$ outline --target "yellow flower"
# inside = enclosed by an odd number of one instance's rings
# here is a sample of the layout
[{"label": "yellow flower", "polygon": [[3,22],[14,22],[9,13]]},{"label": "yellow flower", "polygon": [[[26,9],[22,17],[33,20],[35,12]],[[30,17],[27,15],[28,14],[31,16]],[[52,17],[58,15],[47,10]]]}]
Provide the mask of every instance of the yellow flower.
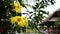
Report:
[{"label": "yellow flower", "polygon": [[14,4],[14,9],[17,13],[21,13],[22,6],[18,3],[16,1]]},{"label": "yellow flower", "polygon": [[25,27],[28,27],[28,20],[26,16],[25,15],[24,21],[25,19]]},{"label": "yellow flower", "polygon": [[16,15],[18,24],[20,27],[24,27],[25,23],[22,17],[18,16],[17,17]]},{"label": "yellow flower", "polygon": [[18,22],[18,24],[20,27],[24,27],[25,23],[22,17],[20,16],[17,16],[9,18],[11,19],[11,23],[14,24],[16,22]]},{"label": "yellow flower", "polygon": [[17,23],[17,21],[16,17],[11,17],[10,19],[12,24],[14,24],[16,21]]}]

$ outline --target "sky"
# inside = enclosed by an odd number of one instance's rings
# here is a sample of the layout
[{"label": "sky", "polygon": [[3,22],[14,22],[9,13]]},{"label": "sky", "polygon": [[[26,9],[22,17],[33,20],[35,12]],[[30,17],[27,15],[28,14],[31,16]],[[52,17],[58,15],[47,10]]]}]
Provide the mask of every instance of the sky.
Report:
[{"label": "sky", "polygon": [[56,3],[53,5],[49,6],[43,10],[49,11],[49,15],[52,14],[52,13],[60,8],[60,0],[55,0]]},{"label": "sky", "polygon": [[[47,6],[47,8],[43,9],[48,12],[49,10],[49,15],[53,14],[53,12],[54,12],[60,8],[60,0],[55,0],[56,3],[53,5]],[[35,4],[34,1],[30,0],[29,2],[28,0],[28,4],[33,5]],[[29,11],[35,11],[33,9],[27,6]],[[23,8],[22,11],[22,13],[25,13],[26,12],[26,8]],[[26,3],[26,2],[25,1],[25,3]],[[24,15],[23,14],[23,16],[24,16]],[[26,15],[25,14],[25,16],[26,16]]]}]

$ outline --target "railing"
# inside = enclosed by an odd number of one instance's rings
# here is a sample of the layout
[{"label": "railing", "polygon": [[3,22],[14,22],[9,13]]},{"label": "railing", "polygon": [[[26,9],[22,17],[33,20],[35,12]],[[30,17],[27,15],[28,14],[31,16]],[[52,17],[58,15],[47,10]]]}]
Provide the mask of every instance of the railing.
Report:
[{"label": "railing", "polygon": [[45,32],[46,31],[41,32],[41,34],[60,34],[60,30],[53,30],[49,33],[47,32],[49,31]]},{"label": "railing", "polygon": [[[41,33],[40,31],[40,34],[55,34],[60,34],[60,30],[53,30],[49,33],[48,32],[48,31],[45,33]],[[18,34],[39,34],[38,32],[34,32],[30,31],[31,32],[21,33],[15,33]]]},{"label": "railing", "polygon": [[52,32],[48,34],[60,34],[60,30],[52,30]]}]

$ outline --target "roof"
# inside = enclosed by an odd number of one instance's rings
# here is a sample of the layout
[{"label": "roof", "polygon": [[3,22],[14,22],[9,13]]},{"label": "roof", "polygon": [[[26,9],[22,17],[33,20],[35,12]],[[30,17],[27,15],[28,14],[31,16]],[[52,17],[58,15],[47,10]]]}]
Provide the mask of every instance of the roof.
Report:
[{"label": "roof", "polygon": [[52,14],[47,17],[42,24],[39,25],[42,25],[51,23],[55,23],[53,22],[57,21],[58,18],[60,18],[60,8],[57,10]]},{"label": "roof", "polygon": [[49,17],[45,19],[45,21],[43,22],[52,21],[56,21],[59,17],[60,19],[60,8],[53,13],[54,14],[49,15]]},{"label": "roof", "polygon": [[55,17],[53,18],[52,18],[49,20],[47,21],[57,21],[58,17],[57,18]]},{"label": "roof", "polygon": [[52,22],[57,21],[58,18],[60,18],[60,8],[57,10],[52,14],[47,17],[49,18],[46,18],[42,24],[49,22],[49,23]]}]

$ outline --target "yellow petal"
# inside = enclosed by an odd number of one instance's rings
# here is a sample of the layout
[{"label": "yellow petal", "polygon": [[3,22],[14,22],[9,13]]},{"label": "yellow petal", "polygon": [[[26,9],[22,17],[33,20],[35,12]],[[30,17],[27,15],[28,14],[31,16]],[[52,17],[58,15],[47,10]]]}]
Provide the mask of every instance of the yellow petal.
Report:
[{"label": "yellow petal", "polygon": [[14,3],[14,8],[17,13],[21,13],[22,6],[18,3]]},{"label": "yellow petal", "polygon": [[10,19],[12,24],[13,24],[18,21],[17,20],[15,17],[11,17]]},{"label": "yellow petal", "polygon": [[24,27],[25,23],[23,20],[19,22],[19,26],[22,27]]},{"label": "yellow petal", "polygon": [[25,22],[25,27],[28,27],[28,21],[27,17],[24,18]]}]

